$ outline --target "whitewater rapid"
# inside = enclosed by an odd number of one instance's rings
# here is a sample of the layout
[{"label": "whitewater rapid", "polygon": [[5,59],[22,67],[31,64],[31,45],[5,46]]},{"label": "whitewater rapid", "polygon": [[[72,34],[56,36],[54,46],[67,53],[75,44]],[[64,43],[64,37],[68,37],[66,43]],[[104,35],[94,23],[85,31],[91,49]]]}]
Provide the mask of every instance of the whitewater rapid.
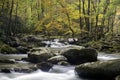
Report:
[{"label": "whitewater rapid", "polygon": [[76,76],[74,71],[74,67],[69,67],[59,66],[55,66],[48,72],[44,72],[40,70],[38,70],[32,73],[26,74],[28,73],[19,73],[13,72],[9,74],[0,73],[0,80],[82,80],[80,79]]}]

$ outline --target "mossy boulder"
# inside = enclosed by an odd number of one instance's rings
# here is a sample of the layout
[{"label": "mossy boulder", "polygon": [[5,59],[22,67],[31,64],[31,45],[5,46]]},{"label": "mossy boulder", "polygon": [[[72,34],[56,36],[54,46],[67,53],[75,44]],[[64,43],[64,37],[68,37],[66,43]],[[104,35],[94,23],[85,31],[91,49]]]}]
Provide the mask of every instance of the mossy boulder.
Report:
[{"label": "mossy boulder", "polygon": [[19,52],[15,49],[17,48],[14,48],[6,44],[2,44],[4,45],[1,45],[0,49],[0,53],[11,54],[17,53]]},{"label": "mossy boulder", "polygon": [[67,59],[69,63],[74,64],[79,64],[87,62],[90,62],[97,61],[97,56],[98,54],[96,50],[94,49],[89,48],[77,49],[73,48],[75,49],[68,49],[61,52],[61,55],[65,56]]},{"label": "mossy boulder", "polygon": [[26,47],[20,46],[16,48],[19,52],[19,53],[26,54],[28,54],[26,53],[30,50]]},{"label": "mossy boulder", "polygon": [[31,49],[31,50],[28,54],[28,60],[33,63],[39,63],[45,61],[46,61],[50,58],[54,56],[55,56],[55,54],[51,52],[51,50],[47,48],[43,48],[45,47],[41,48],[37,48]]},{"label": "mossy boulder", "polygon": [[5,60],[0,60],[0,64],[1,63],[13,64],[16,63],[14,59],[7,59]]},{"label": "mossy boulder", "polygon": [[53,66],[54,65],[48,62],[42,62],[37,64],[37,68],[41,69],[41,70],[46,72],[50,70]]},{"label": "mossy boulder", "polygon": [[48,59],[48,63],[49,62],[53,64],[58,64],[58,62],[65,61],[67,61],[67,58],[61,55],[57,55],[59,56],[55,56]]},{"label": "mossy boulder", "polygon": [[70,64],[66,61],[61,61],[57,63],[59,64],[58,65],[66,66],[70,66]]},{"label": "mossy boulder", "polygon": [[119,75],[114,79],[116,80],[120,80],[120,75]]},{"label": "mossy boulder", "polygon": [[99,61],[95,62],[87,63],[82,64],[75,67],[75,70],[80,77],[87,78],[93,78],[102,79],[106,79],[104,80],[110,79],[110,80],[114,78],[118,75],[120,75],[120,65],[119,67],[120,63],[120,58],[119,60],[115,60],[103,61]]},{"label": "mossy boulder", "polygon": [[5,73],[11,73],[11,70],[9,69],[1,69],[1,71],[0,72]]}]

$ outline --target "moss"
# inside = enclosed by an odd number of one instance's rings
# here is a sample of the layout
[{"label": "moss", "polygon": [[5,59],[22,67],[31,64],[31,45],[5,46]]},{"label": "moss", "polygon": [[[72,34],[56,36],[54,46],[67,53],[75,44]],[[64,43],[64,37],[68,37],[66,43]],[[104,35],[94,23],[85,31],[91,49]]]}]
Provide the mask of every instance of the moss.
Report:
[{"label": "moss", "polygon": [[102,46],[102,42],[98,41],[94,42],[96,41],[91,41],[85,44],[82,45],[86,47],[91,47],[96,49],[99,50],[100,50]]},{"label": "moss", "polygon": [[5,54],[17,53],[18,52],[15,48],[11,47],[10,46],[6,44],[2,44],[2,46],[0,48],[0,53],[7,53]]}]

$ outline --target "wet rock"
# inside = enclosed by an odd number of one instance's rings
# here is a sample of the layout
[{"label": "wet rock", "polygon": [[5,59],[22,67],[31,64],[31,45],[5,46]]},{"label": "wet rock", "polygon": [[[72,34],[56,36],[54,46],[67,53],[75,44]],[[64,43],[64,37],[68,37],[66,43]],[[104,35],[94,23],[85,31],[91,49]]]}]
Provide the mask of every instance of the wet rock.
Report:
[{"label": "wet rock", "polygon": [[0,63],[5,63],[14,64],[15,62],[15,60],[14,59],[11,59],[7,60],[0,60]]},{"label": "wet rock", "polygon": [[42,63],[38,63],[37,66],[37,67],[43,71],[47,72],[48,71],[53,67],[53,64],[52,64],[48,62],[40,62]]},{"label": "wet rock", "polygon": [[118,75],[120,75],[120,69],[119,64],[120,66],[120,60],[110,60],[108,61],[99,61],[95,62],[87,63],[82,64],[75,67],[75,70],[80,77],[87,78],[92,78],[103,79],[108,80],[106,79],[110,80],[114,78]]},{"label": "wet rock", "polygon": [[48,59],[48,63],[49,62],[53,64],[56,64],[61,61],[67,61],[67,58],[61,55],[57,55],[59,56],[55,56]]},{"label": "wet rock", "polygon": [[17,47],[20,46],[20,40],[16,37],[8,36],[10,37],[6,37],[2,38],[3,42],[13,47]]},{"label": "wet rock", "polygon": [[28,54],[28,60],[33,63],[39,63],[43,61],[46,61],[50,58],[54,56],[55,56],[55,54],[51,52],[52,51],[47,48],[35,48],[31,50]]},{"label": "wet rock", "polygon": [[110,49],[114,47],[108,45],[104,45],[101,47],[101,51],[105,51]]},{"label": "wet rock", "polygon": [[1,72],[4,73],[11,73],[11,70],[9,69],[1,69]]},{"label": "wet rock", "polygon": [[12,41],[8,43],[9,45],[13,47],[17,47],[20,46],[20,43],[16,41]]},{"label": "wet rock", "polygon": [[22,58],[21,60],[25,61],[29,61],[28,58]]},{"label": "wet rock", "polygon": [[41,47],[45,47],[47,44],[42,42],[43,41],[38,42],[37,45]]},{"label": "wet rock", "polygon": [[31,67],[29,68],[14,68],[15,73],[16,72],[25,73],[30,73],[37,70],[37,68],[35,67]]},{"label": "wet rock", "polygon": [[68,60],[69,63],[74,64],[79,64],[87,62],[97,61],[97,56],[98,54],[95,49],[88,48],[82,49],[78,49],[72,48],[74,49],[68,49],[61,52],[61,55],[65,56]]},{"label": "wet rock", "polygon": [[61,61],[57,63],[59,64],[58,65],[66,66],[71,65],[66,61]]},{"label": "wet rock", "polygon": [[69,38],[68,41],[69,44],[76,44],[78,41],[78,39],[76,38]]},{"label": "wet rock", "polygon": [[14,48],[6,44],[2,44],[4,45],[0,46],[0,53],[7,54],[14,54],[19,52]]},{"label": "wet rock", "polygon": [[17,47],[17,51],[18,49],[19,53],[26,54],[28,54],[26,53],[30,50],[27,48],[22,46],[18,46],[20,47]]},{"label": "wet rock", "polygon": [[42,39],[34,35],[30,35],[23,37],[21,40],[25,42],[38,42],[42,40]]},{"label": "wet rock", "polygon": [[119,75],[114,79],[116,80],[120,80],[120,75]]}]

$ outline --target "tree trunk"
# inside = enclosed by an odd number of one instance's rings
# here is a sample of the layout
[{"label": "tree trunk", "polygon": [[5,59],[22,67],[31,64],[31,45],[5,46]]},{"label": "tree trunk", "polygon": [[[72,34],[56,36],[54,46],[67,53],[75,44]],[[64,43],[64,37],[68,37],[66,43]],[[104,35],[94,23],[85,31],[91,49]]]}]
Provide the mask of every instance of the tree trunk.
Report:
[{"label": "tree trunk", "polygon": [[88,16],[87,19],[86,28],[87,26],[87,31],[90,32],[90,18],[89,20],[90,14],[90,0],[88,0],[88,5],[87,16]]},{"label": "tree trunk", "polygon": [[37,17],[39,21],[40,19],[40,10],[39,12],[40,5],[40,1],[38,0],[37,1],[36,5],[37,9]]},{"label": "tree trunk", "polygon": [[81,13],[82,15],[81,8],[81,0],[79,0],[79,24],[81,31],[83,28],[82,20]]},{"label": "tree trunk", "polygon": [[17,24],[18,12],[18,0],[17,0],[16,5],[15,18],[15,26],[13,27],[15,27],[13,32],[14,34],[14,35],[18,32],[17,28]]},{"label": "tree trunk", "polygon": [[14,0],[12,0],[11,7],[9,14],[9,23],[8,28],[9,26],[8,31],[9,29],[8,35],[13,35],[12,26],[11,19],[12,21],[12,15],[14,4]]},{"label": "tree trunk", "polygon": [[[101,23],[102,28],[101,29],[101,33],[100,38],[104,37],[102,38],[104,38],[105,32],[104,33],[105,21],[105,17],[103,16]],[[103,11],[103,15],[105,15],[107,11],[108,7],[109,3],[110,5],[110,0],[106,0],[106,3],[105,7]]]}]

